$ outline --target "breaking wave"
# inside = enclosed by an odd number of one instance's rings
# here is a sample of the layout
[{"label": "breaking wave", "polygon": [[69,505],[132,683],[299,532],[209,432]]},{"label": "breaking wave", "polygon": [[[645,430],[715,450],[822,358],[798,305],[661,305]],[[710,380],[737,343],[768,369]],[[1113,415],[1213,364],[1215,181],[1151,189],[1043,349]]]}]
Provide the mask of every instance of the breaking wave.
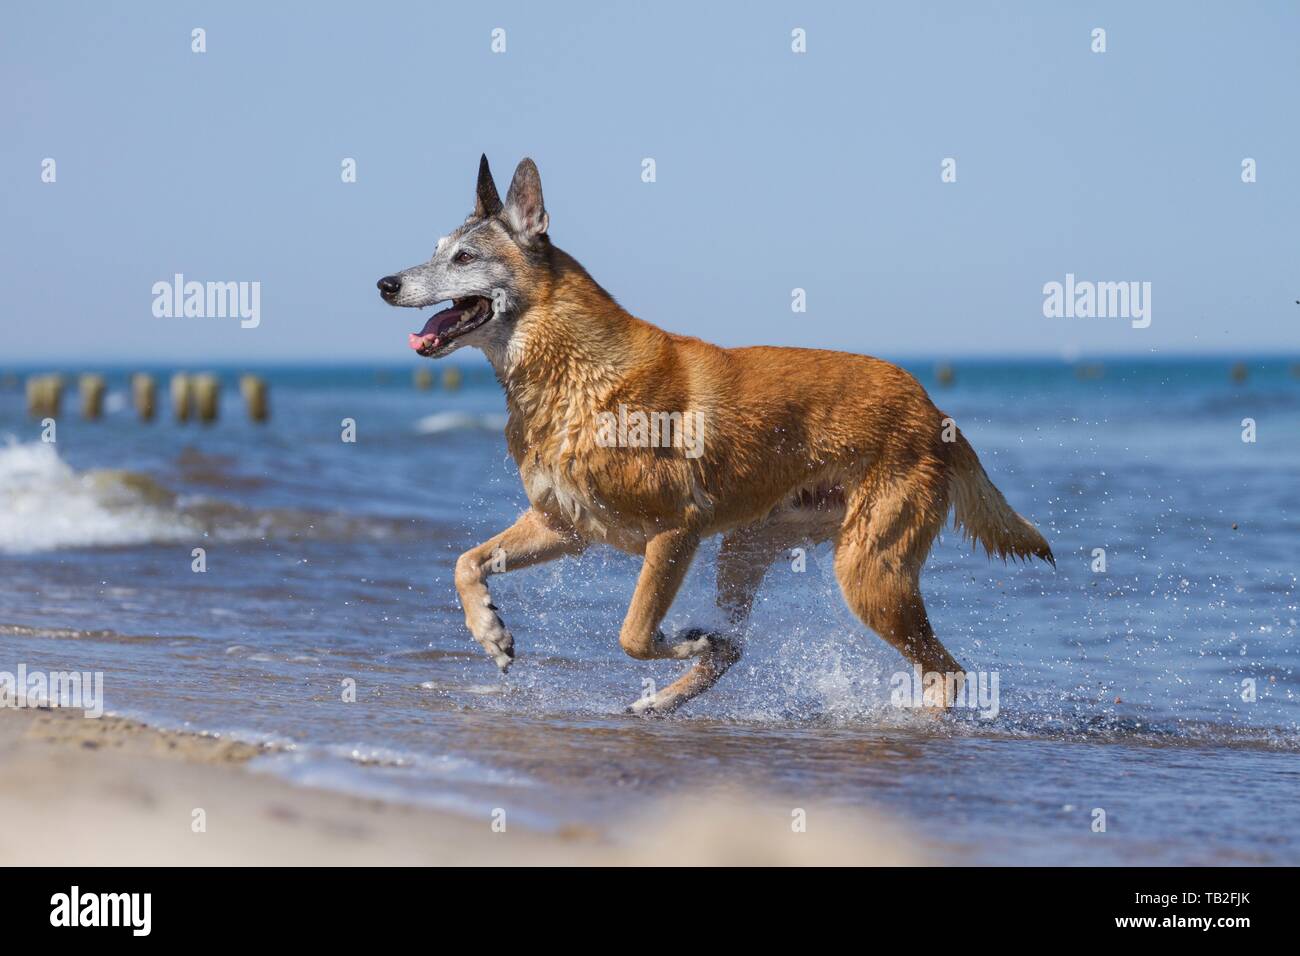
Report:
[{"label": "breaking wave", "polygon": [[72,548],[100,548],[193,542],[197,537],[230,541],[275,538],[384,538],[411,531],[411,522],[398,519],[285,509],[254,509],[208,497],[177,495],[146,474],[121,469],[90,469],[80,473],[60,458],[53,443],[10,443],[0,447],[0,553],[20,554]]},{"label": "breaking wave", "polygon": [[0,450],[0,551],[19,553],[82,546],[128,545],[189,539],[202,529],[188,520],[174,507],[174,496],[146,476],[126,471],[94,470],[79,474],[59,457],[53,443],[12,443]]},{"label": "breaking wave", "polygon": [[437,434],[455,431],[486,431],[501,432],[507,424],[507,415],[499,413],[478,413],[454,411],[442,411],[421,418],[414,424],[415,431],[420,434]]}]

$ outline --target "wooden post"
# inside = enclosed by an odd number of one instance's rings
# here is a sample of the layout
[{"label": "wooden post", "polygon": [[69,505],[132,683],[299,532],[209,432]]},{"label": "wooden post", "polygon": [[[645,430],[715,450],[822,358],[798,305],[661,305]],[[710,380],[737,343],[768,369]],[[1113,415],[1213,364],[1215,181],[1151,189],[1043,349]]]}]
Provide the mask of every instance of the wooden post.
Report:
[{"label": "wooden post", "polygon": [[61,409],[63,382],[62,377],[56,374],[30,376],[26,382],[26,397],[28,414],[33,418],[58,417]]},{"label": "wooden post", "polygon": [[103,411],[103,401],[106,389],[105,381],[102,375],[90,373],[81,375],[79,379],[79,386],[81,409],[81,414],[84,419],[93,421],[101,418]]},{"label": "wooden post", "polygon": [[193,409],[193,383],[191,377],[185,373],[174,373],[170,382],[171,400],[175,417],[178,422],[185,423],[190,419]]},{"label": "wooden post", "polygon": [[240,380],[240,390],[245,402],[250,420],[259,423],[267,422],[269,415],[267,382],[259,376],[245,373]]},{"label": "wooden post", "polygon": [[199,420],[207,425],[218,419],[220,394],[220,380],[214,375],[205,373],[194,377],[194,390],[196,406]]},{"label": "wooden post", "polygon": [[42,418],[41,395],[40,391],[42,380],[40,376],[30,375],[25,382],[25,396],[27,415],[32,418]]},{"label": "wooden post", "polygon": [[141,422],[149,422],[154,419],[156,408],[156,384],[153,376],[145,373],[134,373],[131,379],[131,387],[133,404]]}]

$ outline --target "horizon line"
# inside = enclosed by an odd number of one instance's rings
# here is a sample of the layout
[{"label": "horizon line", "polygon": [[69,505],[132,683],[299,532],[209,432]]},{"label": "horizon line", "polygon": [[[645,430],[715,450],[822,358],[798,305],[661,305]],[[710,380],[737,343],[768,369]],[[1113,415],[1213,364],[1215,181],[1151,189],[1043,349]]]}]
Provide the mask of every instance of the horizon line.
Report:
[{"label": "horizon line", "polygon": [[[936,364],[1018,362],[1053,363],[1067,366],[1099,362],[1188,361],[1260,361],[1276,363],[1300,361],[1300,347],[1291,352],[1243,350],[1239,352],[1171,349],[1140,352],[1099,352],[1067,357],[1055,352],[897,353],[886,358],[880,355],[873,356],[898,364],[928,362]],[[347,361],[329,360],[307,360],[289,357],[247,360],[231,357],[196,363],[191,356],[184,358],[110,359],[76,364],[84,369],[182,368],[353,368],[367,366],[391,369],[416,368],[427,359],[356,357]],[[66,359],[44,359],[36,358],[0,364],[0,374],[45,369],[64,369],[72,367]],[[437,363],[443,366],[469,366],[481,363],[490,370],[483,356],[450,357]],[[865,356],[869,353],[842,349],[821,351],[844,351]]]}]

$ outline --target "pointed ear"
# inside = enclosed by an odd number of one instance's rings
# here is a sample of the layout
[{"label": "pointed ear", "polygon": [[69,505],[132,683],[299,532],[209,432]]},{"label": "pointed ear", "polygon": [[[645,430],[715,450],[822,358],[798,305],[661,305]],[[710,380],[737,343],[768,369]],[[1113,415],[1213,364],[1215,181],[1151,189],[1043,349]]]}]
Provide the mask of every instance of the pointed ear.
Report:
[{"label": "pointed ear", "polygon": [[476,191],[476,200],[472,218],[480,219],[496,215],[503,207],[490,170],[487,157],[484,153],[480,159]]},{"label": "pointed ear", "polygon": [[527,242],[546,233],[549,225],[549,218],[544,206],[539,172],[535,163],[529,158],[525,158],[518,165],[509,188],[503,214],[507,225],[520,242]]}]

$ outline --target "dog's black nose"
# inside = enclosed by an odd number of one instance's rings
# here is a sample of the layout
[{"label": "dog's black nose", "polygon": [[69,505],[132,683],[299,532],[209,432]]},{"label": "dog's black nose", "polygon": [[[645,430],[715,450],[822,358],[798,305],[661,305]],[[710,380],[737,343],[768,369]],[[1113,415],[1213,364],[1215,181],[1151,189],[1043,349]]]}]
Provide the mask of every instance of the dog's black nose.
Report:
[{"label": "dog's black nose", "polygon": [[395,297],[401,289],[402,283],[401,277],[390,275],[382,278],[378,280],[377,285],[382,297],[389,299]]}]

